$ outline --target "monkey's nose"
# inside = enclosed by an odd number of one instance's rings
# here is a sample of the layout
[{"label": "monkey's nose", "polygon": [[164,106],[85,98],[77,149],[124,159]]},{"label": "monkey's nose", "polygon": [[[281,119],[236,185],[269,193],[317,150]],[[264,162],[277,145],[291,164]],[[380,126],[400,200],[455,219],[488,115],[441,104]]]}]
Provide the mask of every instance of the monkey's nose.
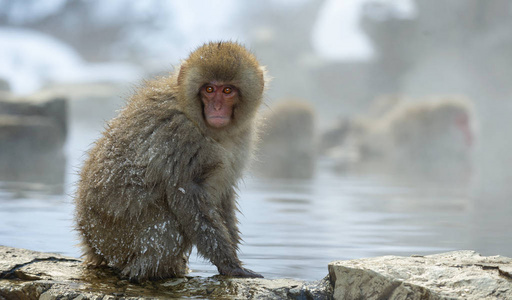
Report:
[{"label": "monkey's nose", "polygon": [[221,97],[216,97],[213,101],[213,108],[217,111],[221,110],[223,106],[223,100],[218,98],[220,98]]}]

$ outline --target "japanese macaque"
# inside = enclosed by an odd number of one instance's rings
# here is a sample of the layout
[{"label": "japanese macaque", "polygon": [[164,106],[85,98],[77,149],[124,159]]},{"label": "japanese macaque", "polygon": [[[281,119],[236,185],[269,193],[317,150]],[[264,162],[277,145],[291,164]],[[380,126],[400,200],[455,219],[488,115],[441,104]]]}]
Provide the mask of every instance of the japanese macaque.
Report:
[{"label": "japanese macaque", "polygon": [[475,137],[475,124],[473,110],[469,101],[464,98],[456,97],[450,97],[421,102],[409,102],[398,105],[381,118],[368,126],[366,134],[361,138],[360,145],[363,156],[383,156],[400,160],[408,159],[426,162],[468,159]]},{"label": "japanese macaque", "polygon": [[257,174],[264,177],[279,178],[308,179],[312,177],[315,168],[316,146],[314,132],[315,115],[312,105],[304,101],[294,100],[285,100],[271,107],[264,115],[261,119],[264,123],[256,161],[253,168]]},{"label": "japanese macaque", "polygon": [[475,118],[470,100],[460,97],[444,97],[420,102],[406,101],[394,101],[388,105],[382,113],[371,113],[353,118],[324,133],[321,145],[321,153],[335,160],[338,165],[349,166],[357,163],[378,162],[390,162],[407,168],[412,164],[416,165],[425,163],[446,166],[446,163],[465,163],[469,161],[475,139],[476,131]]},{"label": "japanese macaque", "polygon": [[354,163],[359,162],[360,158],[359,143],[361,138],[366,132],[366,122],[361,122],[357,120],[345,118],[340,120],[330,128],[324,131],[320,137],[318,150],[319,154],[334,160],[338,169],[344,168]]},{"label": "japanese macaque", "polygon": [[369,125],[374,121],[379,119],[401,103],[402,97],[390,95],[376,98],[365,113],[352,118],[341,118],[329,128],[322,133],[319,144],[319,153],[323,155],[334,156],[340,158],[340,155],[349,160],[356,160],[359,155],[355,147],[358,139],[368,132]]},{"label": "japanese macaque", "polygon": [[239,44],[230,42],[212,42],[199,47],[169,76],[148,82],[133,95],[125,108],[108,125],[102,136],[94,145],[81,171],[76,196],[76,222],[86,263],[93,265],[107,265],[119,271],[121,275],[135,281],[182,276],[186,275],[188,257],[193,246],[197,247],[198,253],[211,261],[222,275],[242,277],[263,277],[243,267],[237,255],[240,239],[236,214],[236,187],[245,165],[249,158],[255,133],[255,115],[261,102],[265,84],[264,69],[252,54]]}]

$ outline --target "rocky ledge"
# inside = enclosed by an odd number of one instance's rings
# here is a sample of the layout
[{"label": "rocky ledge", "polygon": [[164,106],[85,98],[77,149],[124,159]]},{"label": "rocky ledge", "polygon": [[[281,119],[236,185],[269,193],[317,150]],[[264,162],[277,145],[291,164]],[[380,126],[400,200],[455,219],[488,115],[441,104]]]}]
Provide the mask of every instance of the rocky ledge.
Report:
[{"label": "rocky ledge", "polygon": [[446,253],[424,256],[414,256],[408,257],[390,256],[344,261],[337,261],[329,264],[329,276],[334,288],[334,299],[453,299],[512,299],[512,258],[500,256],[491,256],[485,257],[473,251],[456,251]]},{"label": "rocky ledge", "polygon": [[459,251],[434,255],[405,257],[389,256],[365,259],[331,262],[328,267],[329,275],[321,281],[309,282],[287,279],[239,279],[216,276],[207,278],[195,277],[188,277],[134,284],[118,278],[108,268],[88,269],[83,266],[80,260],[59,255],[0,246],[0,299],[165,299],[174,298],[239,299],[427,299],[512,299],[512,259],[500,256],[484,257],[472,251]]}]

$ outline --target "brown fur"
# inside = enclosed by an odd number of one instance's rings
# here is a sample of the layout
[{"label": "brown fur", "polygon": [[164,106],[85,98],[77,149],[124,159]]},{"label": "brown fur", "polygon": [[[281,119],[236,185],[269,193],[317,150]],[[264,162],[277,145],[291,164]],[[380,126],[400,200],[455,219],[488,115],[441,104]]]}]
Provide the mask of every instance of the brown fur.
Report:
[{"label": "brown fur", "polygon": [[475,118],[471,102],[465,98],[451,96],[419,102],[403,103],[395,107],[377,121],[367,126],[367,133],[361,141],[361,149],[366,156],[384,156],[399,160],[409,159],[414,160],[423,160],[427,162],[458,159],[467,159],[471,149],[471,145],[467,144],[463,133],[457,125],[457,118],[464,117],[468,122],[466,130],[473,137],[475,133]]},{"label": "brown fur", "polygon": [[[180,276],[186,275],[188,255],[195,244],[200,254],[217,266],[221,274],[248,277],[260,276],[242,267],[236,253],[240,241],[236,215],[236,186],[251,150],[254,130],[253,118],[261,102],[264,85],[264,71],[252,54],[236,43],[220,42],[206,44],[194,51],[171,76],[148,82],[133,95],[128,104],[117,117],[110,121],[103,135],[92,148],[81,172],[76,197],[76,220],[86,262],[94,265],[105,264],[119,270],[122,275],[134,280]],[[218,129],[208,127],[204,121],[199,91],[202,85],[213,80],[226,81],[240,89],[240,98],[233,112],[233,121],[226,128]]]},{"label": "brown fur", "polygon": [[253,166],[256,173],[263,177],[278,178],[307,179],[313,176],[315,168],[315,154],[316,149],[315,132],[315,114],[314,107],[306,101],[301,100],[287,99],[272,106],[263,116],[264,128],[261,133],[261,138],[257,153],[257,163]]}]

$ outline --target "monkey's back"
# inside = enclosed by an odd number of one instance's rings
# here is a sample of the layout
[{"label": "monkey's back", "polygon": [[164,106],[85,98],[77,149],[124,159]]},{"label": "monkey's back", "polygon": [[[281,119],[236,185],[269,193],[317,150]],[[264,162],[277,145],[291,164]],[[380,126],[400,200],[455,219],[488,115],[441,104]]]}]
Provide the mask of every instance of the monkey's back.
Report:
[{"label": "monkey's back", "polygon": [[[172,82],[160,81],[150,83],[136,94],[118,116],[109,123],[103,135],[92,148],[81,172],[76,197],[76,226],[82,240],[83,251],[86,261],[92,264],[106,264],[119,270],[126,276],[139,279],[181,276],[186,272],[186,260],[194,241],[177,221],[176,213],[173,209],[173,199],[182,199],[194,184],[200,184],[212,169],[224,173],[220,177],[224,182],[218,182],[218,192],[212,196],[211,202],[218,205],[220,195],[232,193],[241,169],[225,160],[233,154],[213,140],[208,138],[176,107]],[[244,153],[239,153],[235,156],[240,158]]]}]

